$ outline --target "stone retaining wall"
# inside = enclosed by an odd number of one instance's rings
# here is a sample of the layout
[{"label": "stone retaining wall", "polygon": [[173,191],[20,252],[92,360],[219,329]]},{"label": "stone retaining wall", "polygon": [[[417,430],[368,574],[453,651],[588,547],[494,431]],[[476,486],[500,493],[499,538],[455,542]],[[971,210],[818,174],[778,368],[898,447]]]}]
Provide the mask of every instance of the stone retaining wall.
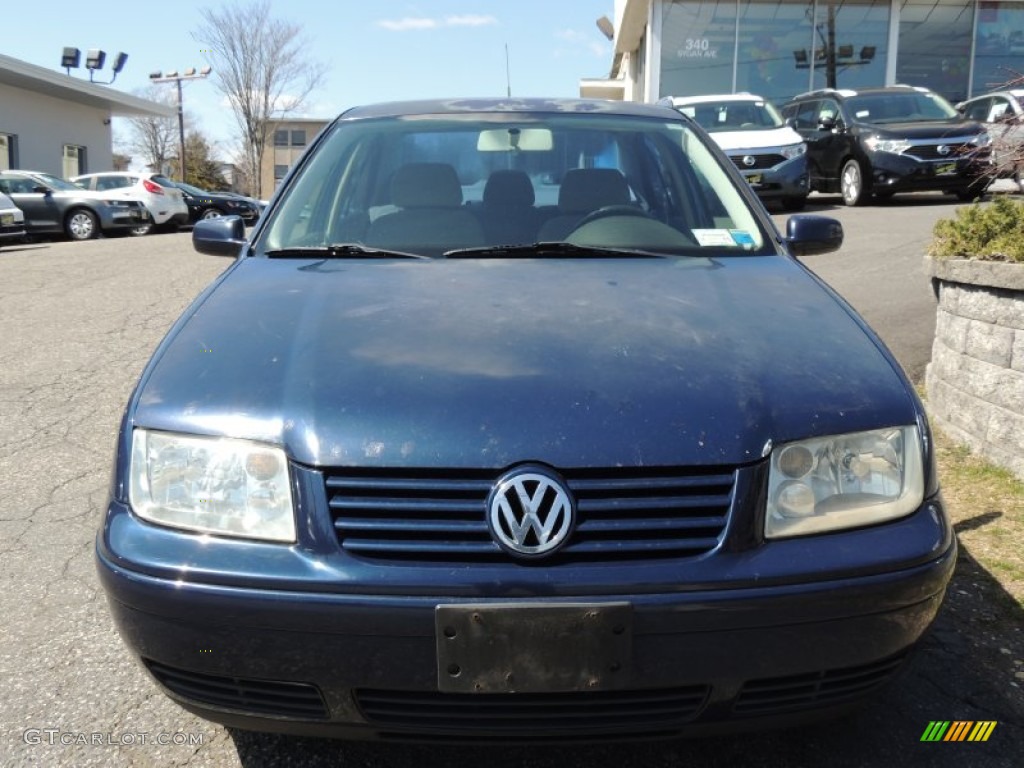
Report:
[{"label": "stone retaining wall", "polygon": [[1024,265],[966,260],[927,260],[929,271],[935,281],[938,298],[936,331],[931,360],[925,374],[930,420],[953,438],[1024,479]]}]

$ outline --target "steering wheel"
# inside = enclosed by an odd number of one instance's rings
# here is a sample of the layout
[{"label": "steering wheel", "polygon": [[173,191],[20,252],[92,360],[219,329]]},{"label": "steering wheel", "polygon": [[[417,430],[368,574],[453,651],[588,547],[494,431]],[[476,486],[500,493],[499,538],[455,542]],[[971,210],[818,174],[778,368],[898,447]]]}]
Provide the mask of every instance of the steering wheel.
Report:
[{"label": "steering wheel", "polygon": [[649,215],[641,209],[631,205],[618,204],[605,206],[597,209],[588,214],[574,227],[574,231],[588,224],[601,219],[618,216],[632,216],[650,219]]}]

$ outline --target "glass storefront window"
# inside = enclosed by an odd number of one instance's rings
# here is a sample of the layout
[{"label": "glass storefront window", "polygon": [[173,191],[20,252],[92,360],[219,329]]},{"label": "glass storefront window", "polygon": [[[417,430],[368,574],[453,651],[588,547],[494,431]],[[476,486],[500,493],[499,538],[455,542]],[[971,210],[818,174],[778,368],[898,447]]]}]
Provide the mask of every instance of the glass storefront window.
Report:
[{"label": "glass storefront window", "polygon": [[697,0],[685,0],[681,2],[666,2],[662,4],[662,19],[660,96],[682,96],[732,92],[737,0],[712,0],[708,3]]},{"label": "glass storefront window", "polygon": [[807,91],[809,82],[806,58],[801,68],[800,56],[793,53],[806,48],[811,36],[813,3],[780,4],[769,0],[741,0],[737,66],[737,90],[754,93],[776,104],[780,104],[797,94]]},{"label": "glass storefront window", "polygon": [[890,0],[837,0],[830,2],[818,1],[814,13],[815,22],[813,48],[813,88],[865,88],[885,85],[885,76],[890,8]]},{"label": "glass storefront window", "polygon": [[1011,82],[1018,80],[1024,69],[1024,3],[987,1],[983,0],[979,5],[976,30],[975,59],[971,94],[978,95],[1002,87]]},{"label": "glass storefront window", "polygon": [[662,5],[662,39],[660,95],[682,96],[749,91],[778,105],[809,89],[825,87],[860,87],[884,84],[890,5],[889,0],[825,0],[785,3],[774,0],[680,0]]},{"label": "glass storefront window", "polygon": [[900,17],[896,82],[930,88],[954,103],[967,98],[971,42],[974,19],[974,0],[907,0],[901,8]]}]

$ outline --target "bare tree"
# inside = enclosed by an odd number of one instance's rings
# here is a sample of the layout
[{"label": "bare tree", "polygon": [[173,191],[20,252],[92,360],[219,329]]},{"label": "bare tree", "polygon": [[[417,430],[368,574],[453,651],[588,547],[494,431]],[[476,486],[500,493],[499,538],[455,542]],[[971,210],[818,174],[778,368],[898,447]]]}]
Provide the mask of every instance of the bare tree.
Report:
[{"label": "bare tree", "polygon": [[[147,116],[136,116],[128,118],[128,138],[124,145],[135,154],[154,172],[163,172],[170,158],[177,155],[178,133],[177,119],[173,117]],[[166,89],[151,84],[148,88],[137,91],[135,95],[170,106],[176,106],[175,96]]]},{"label": "bare tree", "polygon": [[248,171],[253,174],[253,190],[257,196],[262,196],[261,181],[259,173],[272,120],[298,109],[324,78],[325,65],[306,59],[300,25],[271,17],[269,0],[260,0],[248,5],[228,5],[219,10],[205,9],[201,11],[204,24],[191,34],[207,50],[217,87],[229,100],[239,127]]}]

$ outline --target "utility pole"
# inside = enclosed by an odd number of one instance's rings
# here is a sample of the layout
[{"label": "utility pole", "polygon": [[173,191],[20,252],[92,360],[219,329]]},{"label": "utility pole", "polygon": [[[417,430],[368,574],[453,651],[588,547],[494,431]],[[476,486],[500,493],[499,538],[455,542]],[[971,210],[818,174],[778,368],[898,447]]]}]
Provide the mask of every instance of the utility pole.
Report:
[{"label": "utility pole", "polygon": [[180,179],[183,183],[186,179],[186,164],[185,141],[183,109],[183,99],[182,80],[204,79],[212,72],[212,68],[207,66],[198,71],[194,68],[185,69],[181,74],[174,70],[163,73],[158,71],[150,74],[151,81],[155,83],[175,82],[177,89],[177,109],[179,133],[179,161]]}]

